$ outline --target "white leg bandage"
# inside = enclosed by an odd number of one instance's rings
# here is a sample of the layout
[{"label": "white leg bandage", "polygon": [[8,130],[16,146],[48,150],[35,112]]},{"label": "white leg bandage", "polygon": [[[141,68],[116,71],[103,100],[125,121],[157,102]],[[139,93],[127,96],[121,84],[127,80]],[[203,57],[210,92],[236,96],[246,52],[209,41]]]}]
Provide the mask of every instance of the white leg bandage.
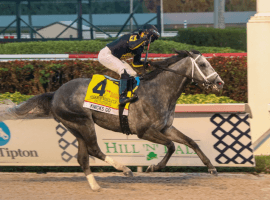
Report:
[{"label": "white leg bandage", "polygon": [[92,190],[96,190],[100,189],[100,187],[96,181],[93,175],[94,174],[90,174],[86,176],[87,179],[90,186]]},{"label": "white leg bandage", "polygon": [[122,170],[123,171],[125,167],[125,166],[112,159],[111,157],[107,156],[106,155],[105,162],[106,162],[114,167],[118,170]]},{"label": "white leg bandage", "polygon": [[112,55],[110,50],[107,46],[104,48],[99,52],[98,59],[100,63],[109,69],[117,73],[121,76],[121,75],[124,71],[124,68],[128,74],[132,76],[136,76],[137,74],[132,68],[129,64],[124,61],[122,61],[116,57]]}]

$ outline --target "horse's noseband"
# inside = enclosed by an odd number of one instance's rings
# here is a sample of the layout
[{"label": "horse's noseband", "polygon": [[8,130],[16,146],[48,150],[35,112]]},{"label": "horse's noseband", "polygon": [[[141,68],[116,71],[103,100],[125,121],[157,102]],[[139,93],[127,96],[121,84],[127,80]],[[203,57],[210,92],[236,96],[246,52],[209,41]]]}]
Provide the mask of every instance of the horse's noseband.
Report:
[{"label": "horse's noseband", "polygon": [[194,82],[193,80],[195,68],[196,66],[196,68],[200,74],[203,78],[205,82],[206,83],[210,83],[208,79],[214,75],[217,75],[218,76],[217,72],[214,72],[206,77],[198,66],[196,62],[196,60],[201,56],[199,55],[194,59],[190,57],[190,58],[192,62],[192,77],[191,75],[192,79],[192,82]]},{"label": "horse's noseband", "polygon": [[[202,55],[198,55],[194,60],[191,56],[190,58],[192,62],[192,73],[191,78],[193,83],[194,81],[194,75],[195,67],[203,78],[204,80],[204,82],[202,83],[204,87],[206,87],[207,90],[211,85],[215,84],[213,83],[212,84],[209,80],[209,78],[215,75],[217,76],[215,77],[214,82],[216,81],[215,80],[220,76],[216,73],[218,72],[214,72],[209,75],[206,77],[198,66],[196,62],[196,60]],[[196,80],[198,81],[197,78]],[[200,80],[199,82],[201,82]]]}]

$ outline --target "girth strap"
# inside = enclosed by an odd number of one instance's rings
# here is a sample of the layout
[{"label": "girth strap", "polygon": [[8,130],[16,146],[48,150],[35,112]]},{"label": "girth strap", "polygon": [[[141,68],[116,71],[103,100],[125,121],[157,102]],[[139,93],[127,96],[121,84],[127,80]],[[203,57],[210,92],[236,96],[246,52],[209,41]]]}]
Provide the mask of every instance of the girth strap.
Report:
[{"label": "girth strap", "polygon": [[[131,134],[131,131],[129,127],[128,120],[128,116],[124,115],[123,114],[126,104],[121,104],[123,105],[119,105],[119,116],[121,129],[123,133],[127,135]],[[135,77],[129,77],[127,80],[127,82],[126,93],[131,92],[135,95],[136,91],[133,93],[133,87],[135,87],[135,82],[137,81],[137,85],[136,86],[139,86],[139,83],[140,81],[138,77],[134,78]],[[121,87],[121,84],[120,85]]]},{"label": "girth strap", "polygon": [[124,112],[125,105],[119,105],[119,116],[121,129],[123,133],[128,135],[131,134],[131,133],[128,122],[128,116],[124,115],[123,114],[123,110]]}]

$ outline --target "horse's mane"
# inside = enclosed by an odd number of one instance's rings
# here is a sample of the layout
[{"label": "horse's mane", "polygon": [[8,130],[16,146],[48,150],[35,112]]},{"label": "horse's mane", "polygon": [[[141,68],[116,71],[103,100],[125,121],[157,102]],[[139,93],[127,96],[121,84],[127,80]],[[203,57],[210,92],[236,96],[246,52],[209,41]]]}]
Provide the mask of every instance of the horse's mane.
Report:
[{"label": "horse's mane", "polygon": [[[154,78],[164,70],[160,68],[167,68],[171,65],[191,55],[190,54],[188,51],[176,50],[174,48],[175,53],[177,53],[177,55],[173,56],[162,61],[151,61],[150,64],[152,66],[155,68],[154,70],[144,75],[143,76],[143,80],[152,80]],[[199,51],[195,50],[191,50],[192,53],[197,54],[202,54]]]}]

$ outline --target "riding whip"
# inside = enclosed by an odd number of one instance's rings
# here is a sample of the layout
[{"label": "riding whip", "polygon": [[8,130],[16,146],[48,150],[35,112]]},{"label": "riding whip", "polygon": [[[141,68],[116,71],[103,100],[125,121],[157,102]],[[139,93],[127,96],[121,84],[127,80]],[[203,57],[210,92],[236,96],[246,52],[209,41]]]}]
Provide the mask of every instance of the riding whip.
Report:
[{"label": "riding whip", "polygon": [[144,75],[146,72],[146,64],[145,66],[147,59],[149,50],[151,41],[151,37],[153,36],[150,36],[150,37],[147,50],[144,62]]}]

